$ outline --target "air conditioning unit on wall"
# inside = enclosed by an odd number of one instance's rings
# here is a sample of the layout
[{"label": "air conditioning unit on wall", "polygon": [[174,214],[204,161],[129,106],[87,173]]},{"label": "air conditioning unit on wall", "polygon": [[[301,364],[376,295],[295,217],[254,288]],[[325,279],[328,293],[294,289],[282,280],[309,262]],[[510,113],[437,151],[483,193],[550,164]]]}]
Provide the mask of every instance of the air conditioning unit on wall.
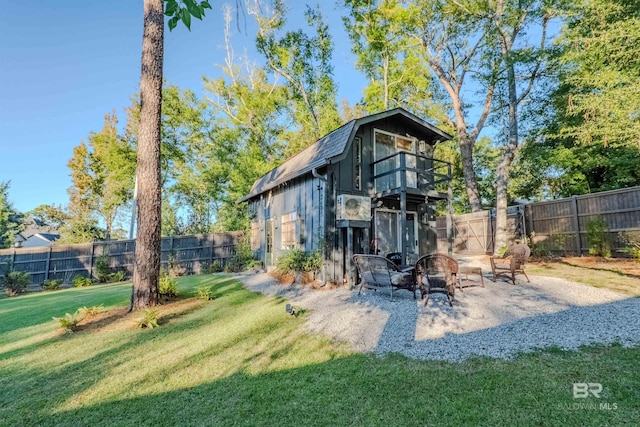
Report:
[{"label": "air conditioning unit on wall", "polygon": [[371,198],[367,196],[359,196],[343,194],[338,195],[337,206],[337,219],[342,220],[371,221]]}]

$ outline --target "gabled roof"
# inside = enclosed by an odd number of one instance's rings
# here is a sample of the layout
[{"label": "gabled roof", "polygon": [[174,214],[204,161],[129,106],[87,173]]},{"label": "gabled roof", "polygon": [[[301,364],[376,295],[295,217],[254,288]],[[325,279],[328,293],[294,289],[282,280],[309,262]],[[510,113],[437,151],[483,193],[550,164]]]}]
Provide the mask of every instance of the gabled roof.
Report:
[{"label": "gabled roof", "polygon": [[403,116],[439,136],[441,140],[451,139],[450,135],[405,110],[400,107],[387,111],[352,120],[323,137],[307,148],[287,160],[281,165],[268,172],[256,181],[247,195],[237,201],[244,202],[281,184],[310,172],[315,169],[328,165],[332,159],[342,155],[359,127],[365,124],[397,115]]}]

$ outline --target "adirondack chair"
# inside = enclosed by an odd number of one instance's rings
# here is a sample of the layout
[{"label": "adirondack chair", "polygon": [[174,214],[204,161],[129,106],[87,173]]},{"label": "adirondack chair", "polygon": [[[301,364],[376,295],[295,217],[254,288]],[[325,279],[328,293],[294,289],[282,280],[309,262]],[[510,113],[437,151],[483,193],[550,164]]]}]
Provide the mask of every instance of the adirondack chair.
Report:
[{"label": "adirondack chair", "polygon": [[389,288],[391,301],[393,299],[394,290],[402,289],[413,293],[414,299],[416,298],[416,277],[414,268],[401,269],[392,261],[382,256],[357,254],[352,257],[356,265],[360,282],[359,296],[363,288],[378,290],[384,288]]},{"label": "adirondack chair", "polygon": [[416,274],[420,277],[418,281],[421,293],[421,298],[426,297],[425,305],[427,305],[429,300],[430,293],[441,293],[445,294],[451,307],[454,299],[455,289],[459,267],[456,260],[444,254],[432,254],[421,257],[416,263]]},{"label": "adirondack chair", "polygon": [[493,281],[500,277],[505,277],[513,282],[514,286],[516,283],[516,274],[523,274],[529,283],[530,281],[525,271],[525,264],[531,252],[529,247],[525,244],[520,243],[510,247],[502,258],[498,257],[490,257],[491,268],[492,268]]}]

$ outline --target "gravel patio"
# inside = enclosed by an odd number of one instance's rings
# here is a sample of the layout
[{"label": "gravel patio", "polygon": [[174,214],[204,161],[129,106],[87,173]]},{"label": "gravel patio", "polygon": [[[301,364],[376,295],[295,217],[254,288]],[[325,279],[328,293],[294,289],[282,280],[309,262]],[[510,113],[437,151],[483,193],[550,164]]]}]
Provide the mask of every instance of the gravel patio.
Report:
[{"label": "gravel patio", "polygon": [[336,340],[349,342],[355,351],[382,354],[394,352],[401,353],[410,358],[461,361],[476,355],[510,359],[520,352],[552,346],[573,350],[583,345],[620,343],[625,346],[640,345],[640,299],[614,292],[560,279],[532,275],[530,284],[522,276],[516,287],[505,281],[492,282],[489,265],[483,264],[481,257],[458,258],[461,266],[479,266],[483,268],[485,288],[477,286],[456,290],[455,301],[451,308],[443,294],[432,295],[426,308],[423,300],[414,300],[411,293],[402,291],[394,293],[394,300],[389,302],[388,293],[369,291],[358,296],[358,290],[343,288],[324,291],[301,285],[282,285],[266,273],[237,275],[238,279],[250,290],[281,297],[296,307],[309,310],[307,325],[311,333],[322,333]]}]

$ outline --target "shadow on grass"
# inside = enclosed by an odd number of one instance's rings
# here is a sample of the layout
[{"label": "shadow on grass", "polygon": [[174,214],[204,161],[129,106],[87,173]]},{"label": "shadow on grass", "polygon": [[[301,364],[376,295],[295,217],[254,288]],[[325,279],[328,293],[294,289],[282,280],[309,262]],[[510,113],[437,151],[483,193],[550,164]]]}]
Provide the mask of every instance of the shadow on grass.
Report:
[{"label": "shadow on grass", "polygon": [[[154,330],[108,331],[57,337],[21,350],[19,354],[0,354],[0,425],[72,425],[76,426],[151,425],[400,425],[606,425],[640,420],[638,404],[640,379],[632,374],[640,361],[640,350],[617,347],[590,347],[581,352],[547,351],[524,355],[512,361],[475,358],[461,364],[415,361],[396,355],[380,358],[370,355],[353,355],[305,334],[300,320],[285,314],[283,298],[269,298],[247,291],[236,281],[222,279],[212,285],[218,298]],[[616,411],[595,411],[571,410],[573,382],[602,382],[602,400],[619,405]],[[193,279],[186,290],[215,279]]]},{"label": "shadow on grass", "polygon": [[[614,361],[618,369],[633,371],[639,359],[637,351],[613,347],[593,347],[578,353],[555,350],[521,357],[512,362],[476,359],[460,366],[442,362],[422,363],[395,356],[378,358],[368,355],[352,355],[319,364],[254,375],[239,371],[225,378],[195,386],[158,393],[146,392],[143,387],[137,391],[138,396],[121,398],[75,409],[57,412],[51,407],[36,408],[32,416],[21,420],[42,425],[341,425],[550,425],[633,425],[640,421],[640,413],[637,401],[638,378],[611,378],[606,365],[596,361],[601,358]],[[582,382],[586,380],[603,383],[604,391],[593,410],[578,410],[571,391],[573,382]],[[599,403],[616,404],[617,409],[600,409]]]},{"label": "shadow on grass", "polygon": [[631,278],[636,279],[640,279],[640,275],[628,273],[623,272],[618,270],[599,267],[590,266],[572,263],[567,261],[560,261],[557,263],[585,270],[600,271],[612,273],[622,276]]}]

